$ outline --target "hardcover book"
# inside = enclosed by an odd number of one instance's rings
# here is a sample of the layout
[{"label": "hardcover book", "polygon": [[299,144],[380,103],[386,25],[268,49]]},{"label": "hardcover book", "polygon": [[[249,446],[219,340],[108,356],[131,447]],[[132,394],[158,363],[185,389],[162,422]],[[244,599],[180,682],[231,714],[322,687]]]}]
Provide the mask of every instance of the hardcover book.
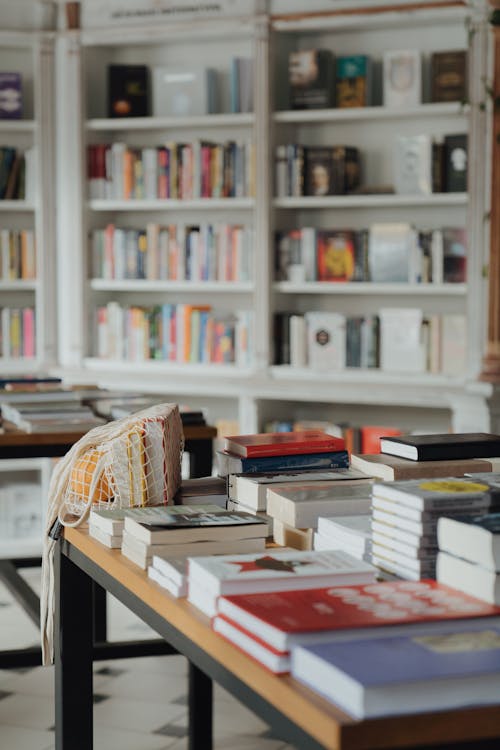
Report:
[{"label": "hardcover book", "polygon": [[467,250],[467,229],[460,227],[446,227],[442,229],[443,255],[443,283],[466,283]]},{"label": "hardcover book", "polygon": [[236,646],[242,651],[256,660],[274,674],[287,674],[290,670],[290,657],[289,653],[283,653],[267,646],[266,644],[243,629],[236,626],[229,620],[223,616],[216,615],[212,620],[212,628],[229,642]]},{"label": "hardcover book", "polygon": [[334,195],[340,195],[352,192],[359,186],[361,173],[359,150],[355,147],[347,146],[307,146],[305,150],[305,194],[311,196]]},{"label": "hardcover book", "polygon": [[291,526],[298,528],[316,528],[320,516],[338,516],[367,514],[370,510],[371,479],[362,479],[298,485],[290,486],[283,488],[269,488],[267,495],[267,513],[273,517]]},{"label": "hardcover book", "polygon": [[336,66],[336,105],[338,108],[361,107],[367,106],[370,102],[371,84],[371,59],[366,55],[350,55],[346,56],[337,57]]},{"label": "hardcover book", "polygon": [[121,65],[113,64],[108,66],[108,114],[109,118],[132,117],[143,117],[150,115],[149,70],[146,65]]},{"label": "hardcover book", "polygon": [[500,435],[488,433],[447,433],[443,434],[413,435],[398,437],[381,438],[381,452],[399,456],[417,461],[426,460],[439,460],[479,458],[486,458],[500,455]]},{"label": "hardcover book", "polygon": [[423,134],[411,136],[397,136],[395,140],[394,163],[394,187],[396,193],[402,194],[426,195],[432,193],[432,143],[429,135]]},{"label": "hardcover book", "polygon": [[216,70],[202,66],[171,67],[165,66],[158,66],[153,68],[152,84],[153,92],[153,115],[159,117],[182,117],[211,114],[217,111],[216,101],[217,87]]},{"label": "hardcover book", "polygon": [[468,141],[467,134],[457,134],[444,136],[444,188],[445,192],[467,192]]},{"label": "hardcover book", "polygon": [[351,466],[363,472],[367,475],[390,481],[420,478],[447,477],[460,477],[470,472],[485,472],[492,471],[491,465],[487,460],[475,459],[465,459],[426,461],[415,461],[386,453],[379,454],[351,454]]},{"label": "hardcover book", "polygon": [[349,467],[349,460],[347,451],[341,450],[332,452],[299,454],[245,458],[236,456],[224,451],[216,451],[216,459],[219,476],[226,476],[239,473],[275,472],[279,473],[291,469],[343,469]]},{"label": "hardcover book", "polygon": [[449,623],[447,631],[438,634],[402,636],[391,638],[354,640],[347,643],[325,643],[297,647],[292,654],[292,675],[358,719],[378,716],[412,713],[491,704],[498,701],[496,686],[500,679],[500,627],[476,628],[471,622]]},{"label": "hardcover book", "polygon": [[332,230],[333,231],[321,230],[317,230],[317,272],[316,277],[318,281],[351,281],[354,275],[355,265],[355,245],[354,232],[350,231]]},{"label": "hardcover book", "polygon": [[20,72],[6,72],[0,71],[0,119],[21,119],[23,112],[22,85],[22,77]]},{"label": "hardcover book", "polygon": [[306,315],[308,342],[308,364],[312,369],[324,371],[338,371],[344,369],[346,365],[346,321],[345,316],[339,313],[325,311],[325,312],[308,311]]},{"label": "hardcover book", "polygon": [[435,52],[431,55],[431,100],[434,102],[444,102],[448,101],[465,102],[467,99],[467,54],[466,50],[451,50]]},{"label": "hardcover book", "polygon": [[491,625],[500,626],[500,609],[432,580],[423,580],[415,584],[399,581],[315,589],[230,595],[222,596],[217,603],[219,613],[278,651],[285,652],[297,645],[327,640],[331,642],[370,637],[391,637],[408,633],[446,631],[450,621],[479,619],[480,627]]},{"label": "hardcover book", "polygon": [[412,256],[416,239],[414,230],[408,223],[388,223],[380,224],[371,224],[369,232],[368,248],[368,257],[369,277],[371,281],[385,283],[407,283],[412,281]]},{"label": "hardcover book", "polygon": [[319,430],[307,430],[301,431],[267,433],[227,436],[224,441],[224,450],[239,456],[248,457],[279,456],[283,455],[330,452],[344,450],[345,444],[343,438],[335,437]]},{"label": "hardcover book", "polygon": [[326,108],[334,106],[335,84],[335,67],[334,58],[330,50],[320,49],[312,49],[291,52],[289,56],[289,65],[288,70],[290,93],[290,109],[310,109]]},{"label": "hardcover book", "polygon": [[421,103],[422,95],[421,53],[417,50],[390,50],[383,53],[383,100],[385,106],[399,108],[417,106]]},{"label": "hardcover book", "polygon": [[[462,517],[458,516],[451,518],[440,518],[438,522],[437,533],[439,549],[497,572],[500,571],[500,513],[487,513],[479,515]],[[500,491],[500,478],[498,485]]]}]

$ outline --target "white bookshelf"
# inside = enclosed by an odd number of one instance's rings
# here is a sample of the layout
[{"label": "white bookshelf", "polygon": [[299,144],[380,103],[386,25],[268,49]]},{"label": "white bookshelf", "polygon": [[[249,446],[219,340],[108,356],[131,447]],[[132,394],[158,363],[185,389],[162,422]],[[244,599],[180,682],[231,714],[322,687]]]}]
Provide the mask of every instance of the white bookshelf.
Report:
[{"label": "white bookshelf", "polygon": [[[60,34],[58,59],[60,115],[59,164],[66,164],[65,180],[60,177],[58,192],[59,314],[60,372],[73,382],[98,382],[105,386],[141,389],[206,399],[238,417],[242,431],[257,431],[274,404],[286,403],[303,415],[303,407],[319,401],[335,419],[337,405],[363,404],[369,421],[370,407],[381,407],[394,423],[407,409],[437,414],[444,428],[489,429],[491,386],[477,381],[485,334],[486,285],[482,273],[487,253],[487,193],[484,176],[487,153],[485,115],[477,104],[484,99],[486,2],[471,8],[423,3],[421,7],[389,0],[375,12],[360,0],[358,12],[341,13],[330,7],[324,14],[292,12],[285,0],[274,0],[241,17],[157,23],[111,24]],[[350,369],[337,374],[273,366],[273,315],[278,311],[333,310],[369,314],[388,306],[420,306],[426,314],[468,313],[468,371],[455,378],[427,373],[416,376]],[[375,222],[409,222],[428,230],[445,226],[468,226],[471,253],[466,284],[296,283],[275,281],[273,271],[274,231],[311,226],[319,229],[344,228],[363,229]],[[331,48],[337,55],[367,53],[380,63],[383,50],[419,47],[427,65],[431,51],[469,47],[472,104],[427,102],[401,111],[380,105],[353,109],[291,110],[281,92],[289,49]],[[85,145],[118,140],[138,147],[173,140],[208,139],[215,142],[251,136],[256,148],[255,197],[187,200],[89,200],[85,188]],[[255,314],[254,363],[252,367],[101,360],[91,355],[91,308],[108,300],[131,300],[134,306],[171,300],[208,302],[227,311],[250,309]],[[365,156],[363,185],[391,185],[390,165],[394,135],[426,133],[437,137],[468,131],[470,192],[415,195],[373,192],[334,196],[274,197],[274,145],[281,143],[357,145]],[[179,282],[138,279],[116,280],[94,278],[89,267],[88,233],[109,223],[126,228],[139,228],[149,222],[199,223],[213,221],[254,225],[254,279],[249,282]],[[221,113],[196,117],[153,117],[118,119],[106,117],[105,70],[109,62],[188,65],[194,58],[209,62],[225,75],[232,55],[252,56],[255,73],[255,112],[240,114]],[[471,17],[476,33],[466,33]]]}]

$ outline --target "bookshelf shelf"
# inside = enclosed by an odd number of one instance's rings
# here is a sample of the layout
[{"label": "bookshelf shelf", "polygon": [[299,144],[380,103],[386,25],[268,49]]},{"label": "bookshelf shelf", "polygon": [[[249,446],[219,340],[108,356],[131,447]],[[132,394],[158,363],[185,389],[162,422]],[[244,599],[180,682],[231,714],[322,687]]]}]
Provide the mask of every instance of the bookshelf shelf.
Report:
[{"label": "bookshelf shelf", "polygon": [[203,116],[181,117],[152,117],[130,118],[97,118],[86,121],[87,131],[94,132],[149,131],[170,129],[175,130],[187,128],[197,129],[229,127],[251,127],[255,121],[255,116],[251,113],[223,113]]},{"label": "bookshelf shelf", "polygon": [[18,374],[22,375],[36,372],[39,368],[39,360],[36,358],[6,358],[0,357],[0,368],[3,374],[13,375]]},{"label": "bookshelf shelf", "polygon": [[[91,357],[84,360],[84,365],[95,372],[110,370],[117,373],[125,373],[137,375],[172,376],[190,377],[195,375],[198,380],[200,376],[204,379],[217,380],[221,378],[226,379],[235,379],[239,380],[247,378],[253,374],[253,369],[240,367],[230,364],[209,364],[169,363],[158,361],[131,362],[122,360],[105,360]],[[184,384],[178,384],[181,388]]]},{"label": "bookshelf shelf", "polygon": [[247,282],[177,281],[166,281],[141,279],[119,280],[111,280],[95,278],[89,281],[91,289],[98,291],[137,292],[150,292],[213,293],[231,294],[238,293],[251,293],[254,289],[253,283]]},{"label": "bookshelf shelf", "polygon": [[361,125],[371,120],[383,120],[410,119],[430,117],[434,118],[451,116],[466,117],[470,108],[459,102],[445,102],[443,103],[425,103],[419,106],[398,109],[381,106],[371,106],[340,109],[295,110],[275,112],[273,118],[276,123],[291,123],[302,124],[347,122]]},{"label": "bookshelf shelf", "polygon": [[0,212],[34,212],[36,207],[34,203],[22,200],[0,200]]},{"label": "bookshelf shelf", "polygon": [[419,284],[397,283],[353,282],[312,282],[296,283],[283,281],[275,283],[273,288],[278,292],[286,294],[322,294],[335,295],[339,294],[346,295],[390,295],[441,296],[462,296],[466,294],[466,284],[437,284],[425,283]]},{"label": "bookshelf shelf", "polygon": [[36,125],[35,120],[23,120],[0,120],[0,134],[7,133],[31,133],[35,131]]},{"label": "bookshelf shelf", "polygon": [[412,207],[433,207],[462,206],[467,204],[468,198],[467,193],[435,193],[426,195],[377,194],[359,195],[317,196],[286,197],[274,199],[273,204],[275,208],[286,209],[313,209],[356,208],[389,208]]},{"label": "bookshelf shelf", "polygon": [[251,198],[204,198],[192,200],[176,200],[172,199],[160,200],[91,200],[88,204],[89,208],[94,211],[150,211],[173,210],[236,210],[240,209],[251,210],[254,206],[254,200]]},{"label": "bookshelf shelf", "polygon": [[4,281],[0,280],[0,291],[5,292],[33,291],[36,291],[39,287],[39,283],[35,280],[16,280]]},{"label": "bookshelf shelf", "polygon": [[312,380],[327,383],[336,382],[340,383],[355,382],[367,385],[401,385],[435,387],[440,387],[444,389],[451,387],[461,387],[466,382],[464,378],[453,378],[446,376],[429,374],[397,373],[390,373],[375,369],[347,368],[338,372],[327,371],[329,372],[316,371],[311,368],[297,368],[285,365],[271,366],[271,376],[278,380],[295,381],[299,382]]}]

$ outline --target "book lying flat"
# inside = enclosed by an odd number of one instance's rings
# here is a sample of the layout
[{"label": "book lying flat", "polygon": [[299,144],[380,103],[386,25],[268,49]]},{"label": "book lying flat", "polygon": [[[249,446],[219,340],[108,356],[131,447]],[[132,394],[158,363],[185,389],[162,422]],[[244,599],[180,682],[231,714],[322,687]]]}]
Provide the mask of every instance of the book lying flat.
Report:
[{"label": "book lying flat", "polygon": [[187,596],[187,581],[185,580],[180,583],[165,575],[153,565],[149,565],[148,568],[148,577],[158,583],[163,588],[170,592],[169,593],[178,598]]},{"label": "book lying flat", "polygon": [[385,453],[360,455],[351,454],[351,466],[370,476],[389,481],[418,478],[447,477],[460,477],[470,472],[485,472],[492,471],[492,464],[486,460],[476,459],[466,459],[423,461],[416,461]]},{"label": "book lying flat", "polygon": [[274,674],[284,674],[290,672],[290,655],[288,652],[282,653],[275,650],[268,646],[263,642],[235,624],[223,616],[217,615],[211,621],[212,629],[219,634],[242,651],[256,660]]},{"label": "book lying flat", "polygon": [[184,514],[192,512],[201,513],[212,513],[220,511],[220,507],[212,503],[206,503],[203,505],[197,505],[193,507],[189,505],[170,505],[148,506],[129,508],[111,507],[113,508],[97,507],[90,508],[89,522],[95,527],[100,527],[105,533],[116,535],[123,532],[125,521],[125,517],[128,516],[138,521],[143,521],[150,524],[163,523],[166,519],[170,520],[173,514]]},{"label": "book lying flat", "polygon": [[171,542],[177,544],[201,540],[210,541],[267,537],[267,523],[253,514],[240,512],[228,512],[217,508],[217,512],[194,512],[173,514],[161,523],[148,523],[126,516],[124,527],[128,534],[147,544],[158,544]]},{"label": "book lying flat", "polygon": [[224,450],[235,455],[247,458],[253,456],[258,457],[318,453],[345,450],[345,442],[343,438],[335,437],[319,430],[306,430],[302,431],[267,433],[229,436],[224,439]]},{"label": "book lying flat", "polygon": [[436,579],[443,584],[451,586],[463,592],[479,598],[491,604],[500,605],[500,573],[443,551],[438,552],[436,566]]},{"label": "book lying flat", "polygon": [[151,564],[154,555],[166,556],[170,558],[194,556],[208,556],[247,553],[262,555],[265,550],[265,538],[237,539],[205,540],[174,544],[173,543],[148,545],[127,536],[125,530],[122,541],[121,553],[144,570]]},{"label": "book lying flat", "polygon": [[446,433],[445,434],[413,435],[398,437],[391,437],[381,438],[381,452],[399,456],[416,461],[424,461],[443,460],[467,458],[483,458],[500,456],[500,435],[485,433]]},{"label": "book lying flat", "polygon": [[480,617],[483,626],[490,625],[500,626],[500,608],[491,605],[432,580],[423,580],[416,583],[402,581],[380,582],[374,584],[289,591],[282,591],[221,596],[218,601],[218,612],[252,636],[260,639],[269,647],[281,652],[286,652],[296,645],[324,640],[337,641],[363,637],[388,637],[421,630],[445,631],[449,620],[468,620]]},{"label": "book lying flat", "polygon": [[437,538],[440,549],[496,572],[500,571],[500,512],[465,517],[461,516],[439,519],[437,529]]},{"label": "book lying flat", "polygon": [[269,515],[291,526],[299,528],[316,528],[319,516],[352,515],[367,514],[370,509],[371,481],[368,477],[366,480],[348,480],[288,486],[281,488],[269,488],[267,494],[267,511]]},{"label": "book lying flat", "polygon": [[242,473],[281,472],[285,470],[312,469],[343,469],[349,467],[349,453],[343,449],[334,451],[299,454],[281,455],[243,458],[225,451],[216,451],[216,461],[219,476],[226,477],[232,474]]},{"label": "book lying flat", "polygon": [[292,651],[292,675],[355,717],[361,719],[379,716],[433,711],[497,703],[500,680],[500,627],[478,629],[469,623],[450,623],[447,632],[438,634],[402,636],[391,638],[354,640],[347,643],[324,643],[298,647]]},{"label": "book lying flat", "polygon": [[375,482],[373,486],[373,497],[379,497],[417,510],[428,511],[432,510],[443,511],[463,508],[468,509],[486,510],[490,507],[498,504],[500,497],[500,488],[489,484],[486,480],[478,481],[468,477],[460,478],[449,477],[436,479],[404,480],[397,482],[380,483]]}]

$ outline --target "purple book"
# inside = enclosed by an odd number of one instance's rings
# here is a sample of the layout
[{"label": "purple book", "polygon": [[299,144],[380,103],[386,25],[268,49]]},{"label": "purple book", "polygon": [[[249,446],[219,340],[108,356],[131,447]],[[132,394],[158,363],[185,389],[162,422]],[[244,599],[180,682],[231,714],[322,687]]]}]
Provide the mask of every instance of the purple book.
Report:
[{"label": "purple book", "polygon": [[0,72],[0,119],[20,119],[22,116],[22,81],[21,74],[17,72]]}]

